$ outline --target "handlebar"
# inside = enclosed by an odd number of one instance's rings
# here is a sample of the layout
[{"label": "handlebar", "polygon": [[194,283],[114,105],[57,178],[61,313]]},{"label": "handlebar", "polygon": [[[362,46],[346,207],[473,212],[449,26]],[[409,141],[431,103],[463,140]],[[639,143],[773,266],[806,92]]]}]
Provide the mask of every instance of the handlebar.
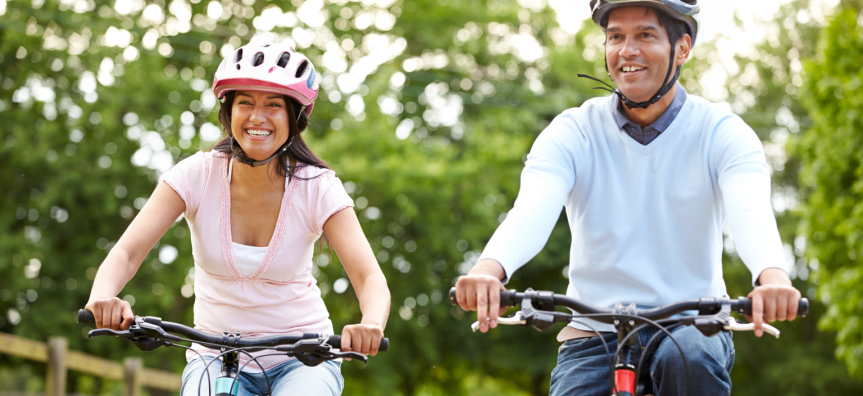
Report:
[{"label": "handlebar", "polygon": [[[288,344],[293,344],[303,340],[327,337],[327,344],[339,348],[341,344],[341,335],[321,335],[314,333],[307,333],[299,335],[291,335],[260,337],[242,337],[208,334],[181,324],[161,320],[160,318],[147,316],[143,317],[136,316],[136,322],[140,321],[161,327],[166,333],[173,333],[181,335],[191,340],[231,347],[275,347]],[[90,310],[80,309],[77,313],[77,323],[82,324],[96,325],[94,314]],[[387,352],[389,343],[388,338],[382,338],[379,348],[380,352]]]},{"label": "handlebar", "polygon": [[[715,314],[726,304],[730,305],[731,311],[747,315],[752,313],[752,300],[743,296],[736,299],[714,298],[703,298],[696,300],[688,300],[648,309],[638,310],[629,314],[653,320],[665,319],[683,312],[696,310],[703,315]],[[613,309],[601,308],[590,305],[565,295],[554,294],[546,291],[535,291],[529,290],[523,293],[512,290],[500,291],[500,306],[519,306],[526,298],[530,301],[532,306],[541,310],[552,310],[556,306],[570,308],[581,314],[603,314],[612,315],[618,313]],[[798,315],[805,317],[809,311],[809,300],[801,297],[798,307]],[[450,288],[450,301],[453,305],[457,305],[456,288]],[[614,323],[614,317],[594,317],[595,320],[606,323]]]}]

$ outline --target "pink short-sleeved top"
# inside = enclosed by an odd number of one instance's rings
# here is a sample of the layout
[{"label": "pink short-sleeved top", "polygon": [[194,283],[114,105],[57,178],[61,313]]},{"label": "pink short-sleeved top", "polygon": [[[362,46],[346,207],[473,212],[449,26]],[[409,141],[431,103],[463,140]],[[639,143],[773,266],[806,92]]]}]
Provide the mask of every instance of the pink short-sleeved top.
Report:
[{"label": "pink short-sleeved top", "polygon": [[[187,206],[184,215],[190,229],[195,267],[194,284],[195,295],[194,314],[195,329],[220,335],[225,328],[232,333],[240,330],[243,336],[254,337],[292,333],[333,333],[333,327],[312,273],[314,244],[321,236],[324,224],[331,215],[354,204],[333,171],[310,166],[301,167],[286,187],[274,233],[262,262],[247,277],[236,267],[231,244],[229,167],[230,156],[217,152],[200,152],[180,162],[162,179],[179,194]],[[289,358],[277,356],[258,359],[265,369],[281,363]],[[199,352],[215,352],[196,344],[192,347]],[[187,358],[197,355],[190,351]]]}]

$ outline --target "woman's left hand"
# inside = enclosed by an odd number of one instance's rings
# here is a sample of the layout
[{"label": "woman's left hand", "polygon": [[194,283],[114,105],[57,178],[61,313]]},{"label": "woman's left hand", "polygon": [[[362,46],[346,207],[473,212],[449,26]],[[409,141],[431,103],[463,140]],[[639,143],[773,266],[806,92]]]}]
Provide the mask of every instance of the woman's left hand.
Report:
[{"label": "woman's left hand", "polygon": [[348,325],[343,328],[341,336],[341,351],[351,351],[360,353],[366,355],[375,356],[378,352],[381,341],[383,338],[383,330],[381,326],[368,324],[357,324],[355,325]]}]

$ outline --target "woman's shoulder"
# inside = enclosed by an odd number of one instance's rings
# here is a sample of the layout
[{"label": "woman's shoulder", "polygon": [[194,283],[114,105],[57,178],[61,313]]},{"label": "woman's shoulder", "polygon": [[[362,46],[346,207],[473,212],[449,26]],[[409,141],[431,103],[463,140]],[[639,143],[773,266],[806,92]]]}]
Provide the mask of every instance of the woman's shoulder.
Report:
[{"label": "woman's shoulder", "polygon": [[183,159],[176,164],[175,167],[181,169],[186,172],[208,172],[214,165],[216,163],[226,158],[226,154],[214,151],[199,151]]},{"label": "woman's shoulder", "polygon": [[330,182],[338,178],[334,170],[328,168],[324,168],[312,165],[297,162],[296,166],[297,166],[295,174],[298,180],[305,181],[318,181],[314,184],[320,184]]}]

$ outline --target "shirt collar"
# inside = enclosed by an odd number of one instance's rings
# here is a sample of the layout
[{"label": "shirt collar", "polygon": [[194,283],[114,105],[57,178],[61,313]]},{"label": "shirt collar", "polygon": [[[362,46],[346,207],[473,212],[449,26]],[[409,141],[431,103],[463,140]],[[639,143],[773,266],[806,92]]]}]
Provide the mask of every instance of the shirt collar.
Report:
[{"label": "shirt collar", "polygon": [[[668,108],[659,119],[649,126],[660,132],[664,132],[676,117],[683,106],[687,98],[687,93],[681,84],[677,83],[677,90],[674,98]],[[634,124],[626,115],[623,109],[623,105],[617,93],[611,96],[617,105],[613,107],[613,116],[618,126],[622,130],[628,124]]]}]

